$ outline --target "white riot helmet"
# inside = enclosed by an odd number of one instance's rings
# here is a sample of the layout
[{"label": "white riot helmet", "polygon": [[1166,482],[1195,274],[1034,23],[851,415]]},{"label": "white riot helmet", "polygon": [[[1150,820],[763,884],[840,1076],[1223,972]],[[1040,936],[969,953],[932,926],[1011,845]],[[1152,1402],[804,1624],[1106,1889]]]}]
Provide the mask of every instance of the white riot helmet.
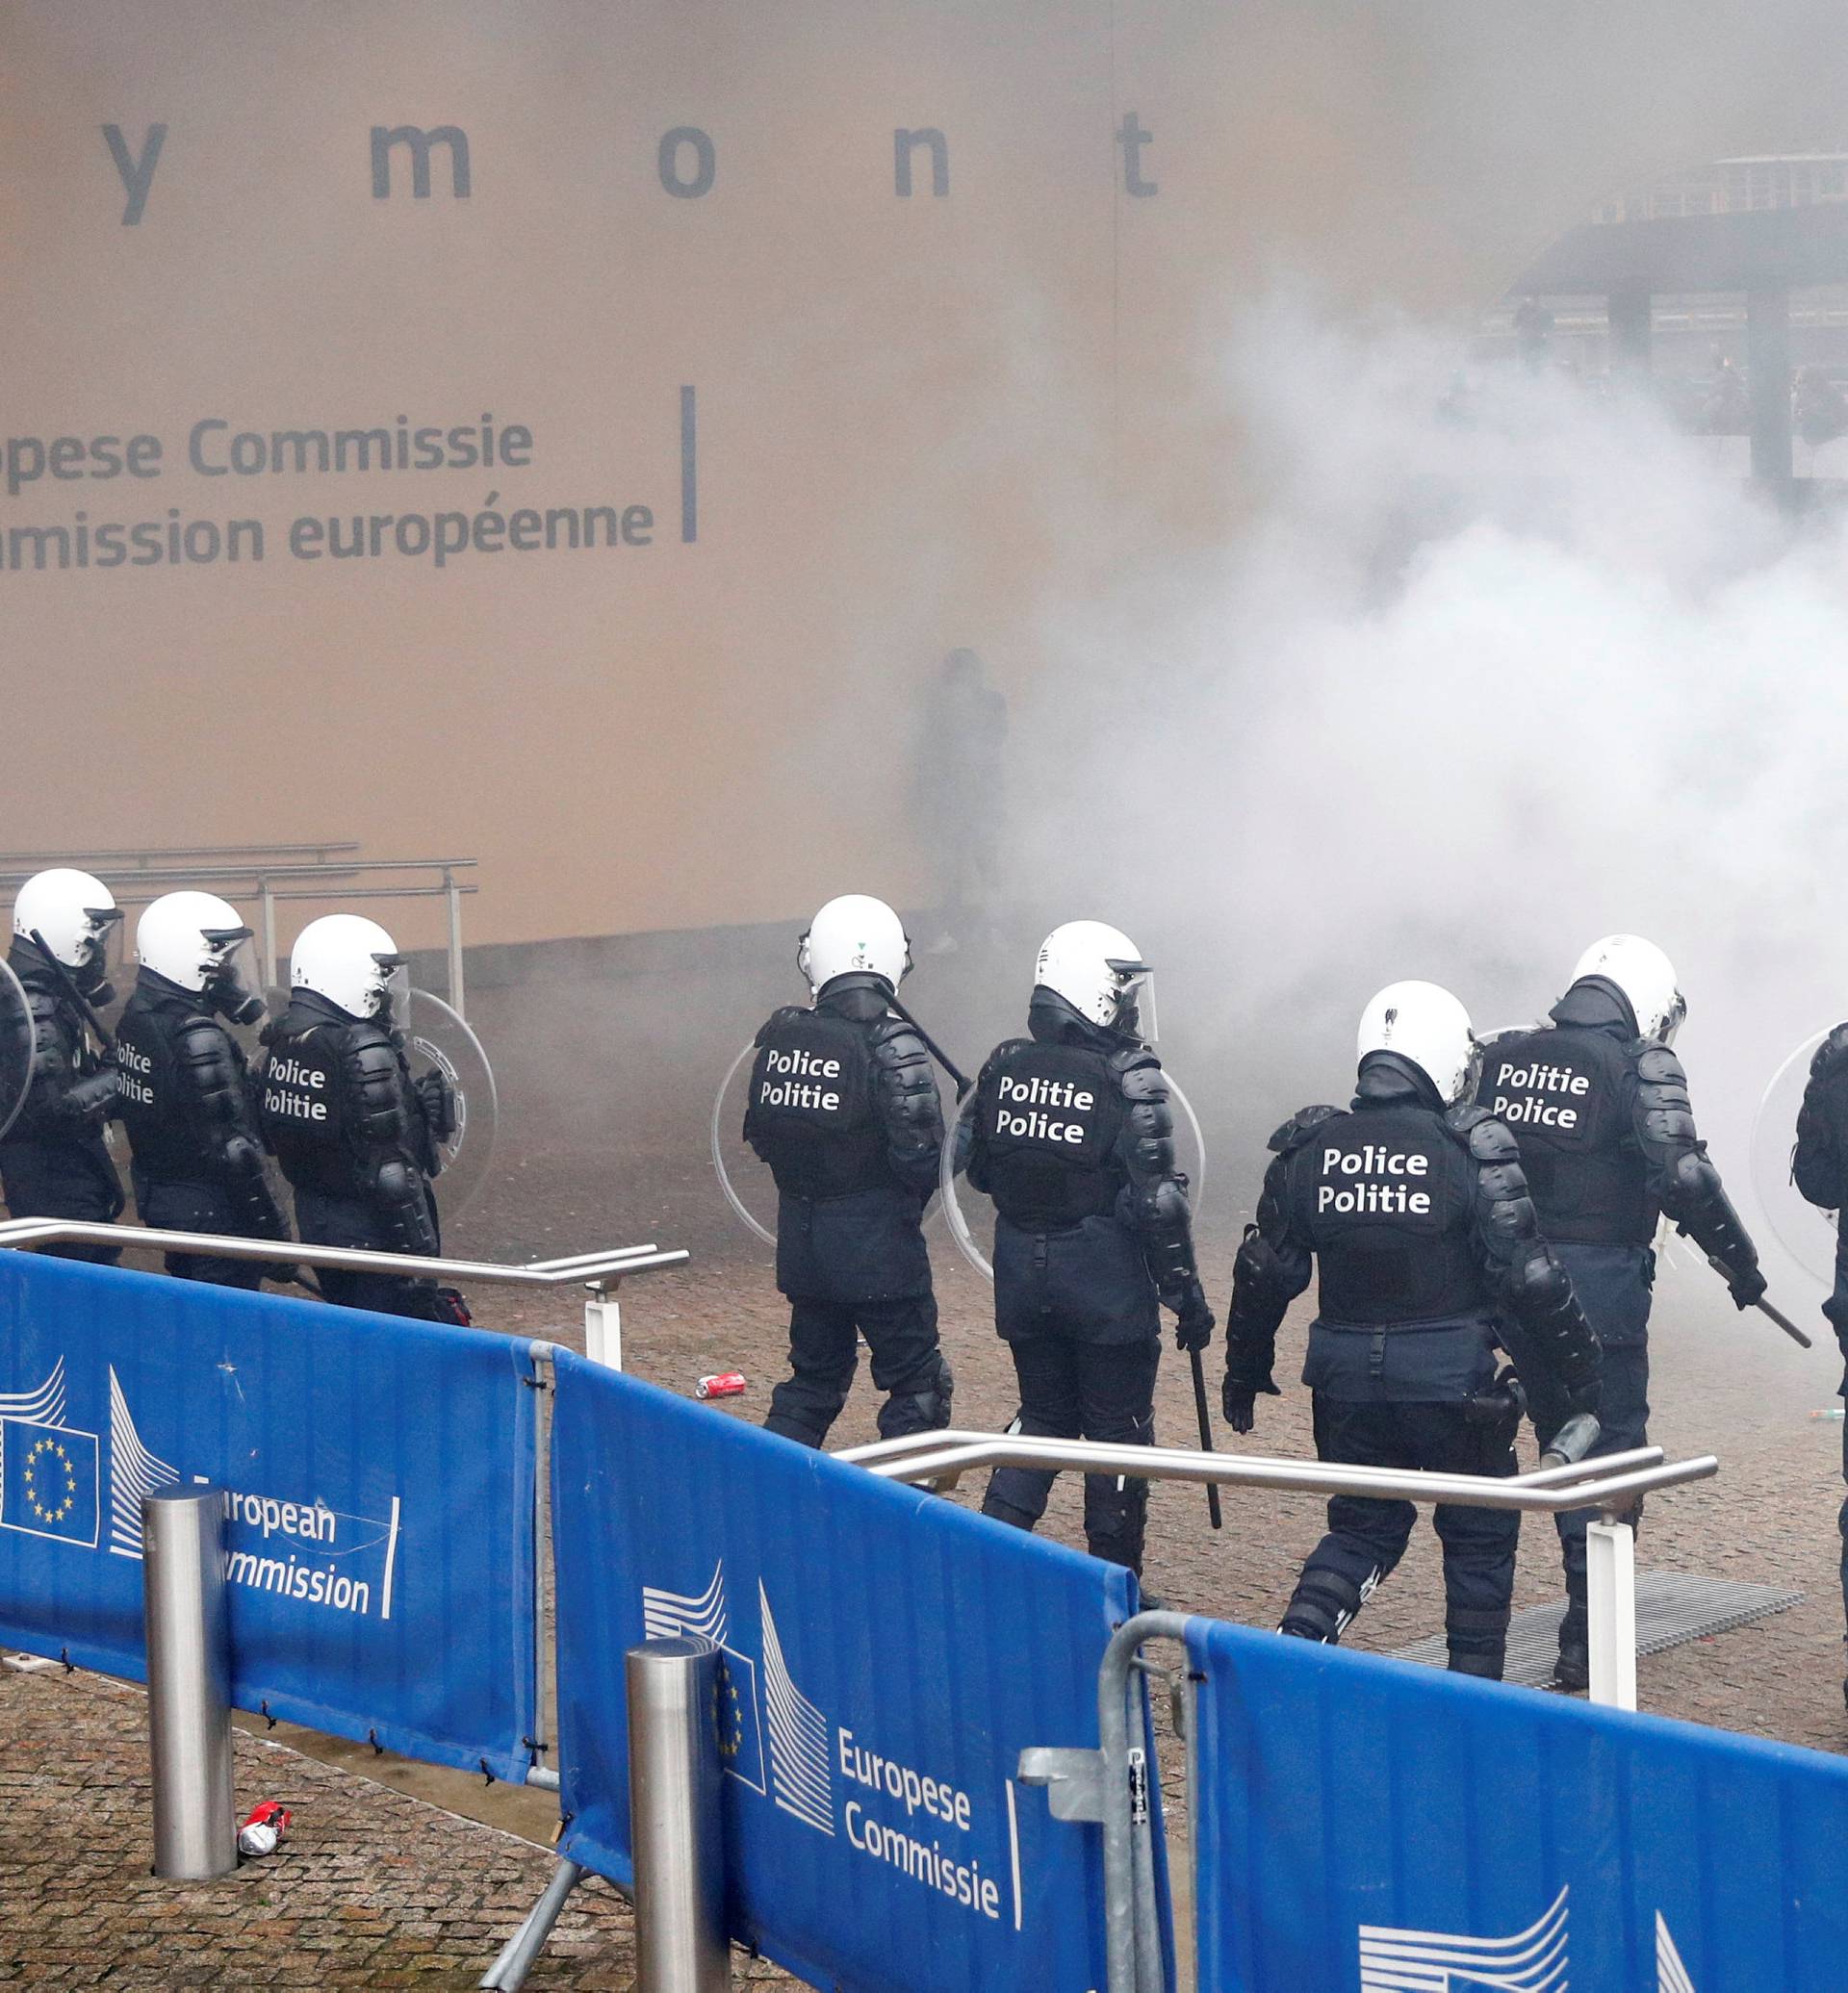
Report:
[{"label": "white riot helmet", "polygon": [[1678,986],[1675,969],[1666,955],[1653,943],[1636,935],[1615,934],[1599,940],[1581,956],[1573,972],[1573,984],[1589,982],[1604,985],[1628,1004],[1640,1036],[1671,1044],[1686,1013],[1686,1003]]},{"label": "white riot helmet", "polygon": [[408,968],[390,933],[377,923],[354,914],[337,913],[318,918],[301,931],[292,953],[291,985],[317,993],[355,1019],[373,1020],[403,1030],[408,1013]]},{"label": "white riot helmet", "polygon": [[1473,1092],[1479,1073],[1481,1050],[1463,1004],[1450,991],[1425,981],[1404,981],[1386,986],[1372,999],[1363,1012],[1357,1038],[1357,1057],[1363,1063],[1371,1054],[1392,1053],[1413,1064],[1431,1081],[1446,1107],[1458,1105]]},{"label": "white riot helmet", "polygon": [[1150,988],[1151,970],[1126,933],[1098,921],[1083,920],[1063,924],[1047,935],[1039,953],[1035,985],[1054,991],[1087,1021],[1110,1029],[1140,1029],[1146,1042],[1154,1042],[1153,1018],[1138,1018]]},{"label": "white riot helmet", "polygon": [[56,868],[37,873],[20,887],[13,907],[13,934],[41,944],[56,961],[73,972],[73,979],[87,995],[96,996],[107,984],[111,947],[123,918],[109,888],[91,874],[68,868]]},{"label": "white riot helmet", "polygon": [[894,989],[911,967],[910,942],[898,914],[885,902],[869,896],[851,894],[833,899],[820,908],[799,943],[798,964],[814,996],[835,978],[849,974],[868,974],[881,978]]},{"label": "white riot helmet", "polygon": [[264,1005],[256,970],[251,930],[243,922],[236,908],[217,895],[189,889],[167,894],[151,903],[142,912],[137,926],[137,958],[142,966],[183,989],[200,994],[228,1020],[245,1026],[263,1016]]}]

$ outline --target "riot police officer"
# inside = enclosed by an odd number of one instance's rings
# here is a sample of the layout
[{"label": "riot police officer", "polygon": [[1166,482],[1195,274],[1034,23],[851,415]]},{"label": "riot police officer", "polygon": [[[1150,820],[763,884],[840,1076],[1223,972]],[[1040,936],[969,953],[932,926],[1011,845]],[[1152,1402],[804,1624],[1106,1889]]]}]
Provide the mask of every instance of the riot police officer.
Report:
[{"label": "riot police officer", "polygon": [[[455,1101],[445,1076],[437,1069],[413,1079],[403,1051],[409,984],[405,964],[390,933],[373,921],[350,914],[332,914],[308,924],[292,950],[290,1005],[263,1035],[269,1054],[258,1082],[262,1129],[294,1190],[297,1229],[304,1242],[435,1257],[441,1252],[440,1225],[432,1180],[441,1169],[440,1145],[455,1132]],[[465,1324],[470,1318],[459,1293],[427,1280],[323,1267],[319,1282],[328,1301],[381,1313]]]},{"label": "riot police officer", "polygon": [[937,1178],[943,1128],[937,1086],[920,1035],[892,1009],[897,985],[911,966],[909,939],[895,911],[876,898],[848,894],[823,906],[799,944],[798,963],[812,991],[811,1008],[780,1008],[758,1032],[743,1134],[774,1175],[779,1194],[776,1282],[791,1305],[789,1375],[773,1393],[765,1429],[818,1448],[848,1398],[862,1335],[870,1350],[874,1384],[886,1395],[877,1421],[883,1438],[942,1428],[949,1419],[954,1378],[938,1344],[937,1312],[920,1217]]},{"label": "riot police officer", "polygon": [[[1055,929],[1040,948],[1028,1012],[1029,1036],[1004,1041],[990,1056],[978,1079],[967,1163],[969,1181],[995,1203],[994,1289],[997,1332],[1010,1345],[1021,1394],[1019,1429],[1023,1434],[1153,1445],[1153,1393],[1160,1355],[1158,1301],[1177,1314],[1176,1342],[1184,1351],[1206,1347],[1214,1324],[1195,1267],[1186,1179],[1176,1168],[1167,1083],[1156,1054],[1142,1040],[1139,1003],[1150,972],[1126,934],[1102,923],[1079,920]],[[1091,1475],[1086,1480],[1085,1529],[1091,1554],[1141,1572],[1148,1484],[1142,1478]],[[992,1474],[982,1507],[988,1516],[1032,1530],[1044,1512],[1054,1473],[1007,1466]]]},{"label": "riot police officer", "polygon": [[[1633,935],[1611,935],[1585,951],[1547,1026],[1500,1035],[1488,1044],[1476,1099],[1515,1133],[1534,1209],[1604,1350],[1603,1430],[1593,1455],[1639,1447],[1647,1441],[1648,1323],[1655,1268],[1652,1241],[1663,1212],[1722,1267],[1735,1305],[1749,1308],[1766,1291],[1755,1249],[1695,1129],[1684,1070],[1670,1046],[1686,1010],[1673,967],[1659,947]],[[1561,1688],[1587,1686],[1586,1530],[1595,1514],[1581,1509],[1556,1517],[1568,1593],[1553,1679]],[[1530,1389],[1536,1429],[1544,1442],[1568,1413],[1542,1373]]]},{"label": "riot police officer", "polygon": [[[113,1222],[125,1206],[121,1185],[104,1135],[116,1108],[116,1075],[96,1029],[93,1010],[114,1001],[108,977],[111,940],[122,917],[107,885],[86,872],[58,868],[38,873],[21,886],[14,905],[9,963],[25,991],[35,1029],[33,1068],[23,1109],[0,1146],[0,1180],[11,1215]],[[45,1248],[56,1256],[113,1265],[119,1255],[111,1247],[71,1243]]]},{"label": "riot police officer", "polygon": [[[248,1095],[246,1064],[241,1047],[219,1020],[249,1026],[264,1015],[248,928],[230,904],[209,893],[183,890],[159,898],[142,911],[137,929],[138,978],[118,1025],[116,1046],[119,1107],[131,1149],[131,1171],[140,1216],[148,1226],[285,1241],[289,1233],[268,1177]],[[284,1279],[293,1269],[287,1265],[179,1252],[166,1255],[167,1270],[180,1277],[254,1290],[267,1275]]]},{"label": "riot police officer", "polygon": [[[1808,1201],[1825,1211],[1839,1214],[1848,1204],[1848,1024],[1837,1025],[1814,1053],[1797,1121],[1791,1170],[1798,1189]],[[1838,1222],[1834,1290],[1821,1309],[1834,1330],[1844,1358],[1848,1362],[1848,1233]],[[1840,1568],[1844,1613],[1848,1616],[1848,1499],[1844,1499],[1837,1520],[1842,1542]],[[1848,1424],[1843,1427],[1843,1474],[1848,1481]],[[1848,1398],[1847,1378],[1840,1393]],[[1848,1700],[1848,1681],[1844,1681],[1844,1698]]]},{"label": "riot police officer", "polygon": [[[1222,1408],[1234,1432],[1251,1431],[1257,1393],[1272,1394],[1275,1331],[1290,1303],[1319,1271],[1319,1303],[1302,1377],[1312,1389],[1317,1453],[1322,1460],[1500,1477],[1512,1473],[1519,1403],[1496,1378],[1496,1347],[1503,1312],[1523,1328],[1532,1363],[1577,1411],[1597,1412],[1602,1356],[1564,1269],[1540,1232],[1509,1128],[1472,1103],[1479,1054],[1463,1006],[1447,989],[1408,981],[1379,991],[1361,1018],[1357,1089],[1350,1108],[1307,1107],[1276,1132],[1259,1206],[1235,1261]],[[1433,1519],[1443,1548],[1450,1669],[1498,1680],[1502,1673],[1519,1523],[1518,1513],[1446,1503]],[[1283,1633],[1333,1643],[1401,1556],[1417,1514],[1410,1503],[1340,1495],[1328,1502],[1328,1533],[1305,1565],[1281,1623]]]}]

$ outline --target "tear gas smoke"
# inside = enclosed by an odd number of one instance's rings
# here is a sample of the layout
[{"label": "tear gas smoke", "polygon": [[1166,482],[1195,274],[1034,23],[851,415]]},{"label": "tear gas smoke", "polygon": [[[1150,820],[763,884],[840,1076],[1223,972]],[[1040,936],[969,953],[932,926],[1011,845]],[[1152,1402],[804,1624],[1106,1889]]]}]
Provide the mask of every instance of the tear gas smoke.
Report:
[{"label": "tear gas smoke", "polygon": [[1220,382],[1247,444],[1238,474],[1259,502],[1224,548],[1125,574],[1111,600],[1053,607],[1046,650],[1063,660],[1021,704],[1009,852],[1022,892],[1127,924],[1173,989],[1188,1070],[1232,1070],[1245,1110],[1228,1163],[1252,1172],[1267,1129],[1306,1098],[1340,1097],[1349,1071],[1352,1023],[1370,992],[1394,977],[1425,976],[1456,988],[1481,1030],[1539,1016],[1559,992],[1579,951],[1602,932],[1636,930],[1668,949],[1691,1002],[1686,1052],[1702,1128],[1743,1194],[1746,1132],[1762,1087],[1795,1038],[1848,1009],[1848,954],[1833,907],[1848,848],[1840,738],[1848,632],[1848,522],[1838,515],[1795,529],[1647,398],[1512,368],[1462,380],[1456,336],[1405,322],[1335,323],[1293,297],[1248,312],[1230,338]]}]

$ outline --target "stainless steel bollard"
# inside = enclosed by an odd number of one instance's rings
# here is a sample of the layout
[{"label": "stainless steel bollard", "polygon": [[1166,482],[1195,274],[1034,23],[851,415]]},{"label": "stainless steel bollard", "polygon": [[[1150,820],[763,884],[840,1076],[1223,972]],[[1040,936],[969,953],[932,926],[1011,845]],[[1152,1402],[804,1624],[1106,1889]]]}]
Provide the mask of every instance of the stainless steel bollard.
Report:
[{"label": "stainless steel bollard", "polygon": [[721,1776],[716,1723],[718,1650],[702,1638],[650,1640],[628,1649],[626,1660],[630,1768],[629,1786],[637,1954],[636,1993],[723,1993],[730,1985],[730,1949],[725,1927],[720,1796]]},{"label": "stainless steel bollard", "polygon": [[222,1554],[223,1494],[216,1488],[172,1488],[144,1497],[141,1504],[149,1732],[152,1777],[154,1875],[172,1880],[201,1880],[226,1875],[238,1866],[225,1590]]}]

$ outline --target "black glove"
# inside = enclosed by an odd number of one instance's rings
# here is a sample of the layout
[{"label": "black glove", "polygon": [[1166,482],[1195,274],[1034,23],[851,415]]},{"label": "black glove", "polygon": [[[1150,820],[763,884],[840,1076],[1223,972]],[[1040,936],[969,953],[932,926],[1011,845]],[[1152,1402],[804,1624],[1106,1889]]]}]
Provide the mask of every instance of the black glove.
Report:
[{"label": "black glove", "polygon": [[1210,1344],[1216,1319],[1197,1285],[1179,1309],[1174,1333],[1176,1346],[1185,1353],[1203,1350]]},{"label": "black glove", "polygon": [[448,1141],[456,1131],[455,1093],[447,1077],[440,1069],[434,1067],[419,1076],[414,1083],[425,1123],[432,1140],[439,1144]]},{"label": "black glove", "polygon": [[1728,1280],[1729,1290],[1736,1308],[1742,1311],[1756,1305],[1767,1291],[1768,1283],[1756,1265],[1731,1273]]},{"label": "black glove", "polygon": [[1588,1414],[1602,1418],[1604,1395],[1602,1376],[1595,1376],[1568,1389],[1566,1396],[1574,1414]]},{"label": "black glove", "polygon": [[1276,1384],[1267,1381],[1258,1387],[1237,1384],[1228,1372],[1222,1384],[1222,1414],[1229,1428],[1238,1435],[1248,1435],[1253,1428],[1256,1397],[1259,1393],[1275,1396],[1282,1395]]}]

